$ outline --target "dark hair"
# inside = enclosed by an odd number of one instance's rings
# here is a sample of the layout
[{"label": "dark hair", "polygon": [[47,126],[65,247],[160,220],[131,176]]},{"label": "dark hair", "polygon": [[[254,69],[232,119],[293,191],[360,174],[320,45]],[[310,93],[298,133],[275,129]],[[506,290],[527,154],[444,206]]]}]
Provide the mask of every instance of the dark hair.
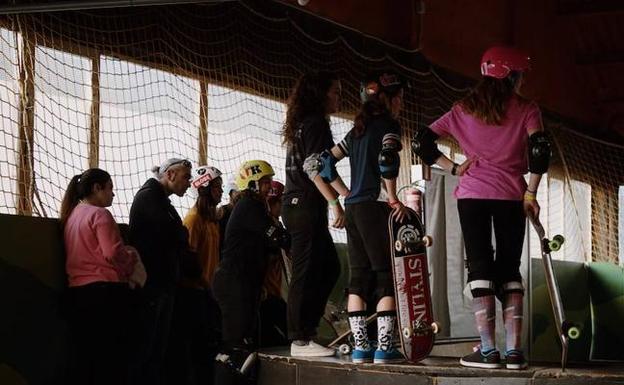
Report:
[{"label": "dark hair", "polygon": [[362,105],[359,112],[355,117],[353,131],[355,137],[361,137],[365,132],[367,124],[375,117],[384,114],[390,114],[392,98],[398,95],[400,91],[400,89],[390,94],[383,91],[375,95],[369,96],[369,99],[364,103]]},{"label": "dark hair", "polygon": [[[509,101],[515,93],[515,88],[517,76],[510,76],[503,79],[499,79],[491,77],[483,77],[479,83],[462,99],[458,103],[466,113],[470,114],[487,124],[492,125],[500,125],[506,116],[506,111]],[[525,100],[519,97],[519,100]]]},{"label": "dark hair", "polygon": [[286,119],[282,129],[283,144],[293,143],[298,125],[305,117],[312,115],[320,116],[324,117],[327,116],[327,94],[334,81],[339,80],[335,73],[327,71],[319,71],[305,74],[299,78],[288,100],[287,105]]},{"label": "dark hair", "polygon": [[211,190],[211,184],[216,180],[221,177],[219,177],[210,181],[208,186],[204,187],[200,187],[198,190],[198,196],[196,200],[195,206],[198,214],[202,219],[211,222],[215,222],[219,219],[218,217],[217,206],[219,202],[215,202],[212,195]]},{"label": "dark hair", "polygon": [[78,175],[75,175],[71,180],[64,195],[60,210],[60,223],[64,226],[70,215],[81,199],[85,198],[91,195],[96,184],[104,187],[107,182],[111,181],[111,177],[109,173],[99,168],[91,168]]},{"label": "dark hair", "polygon": [[266,201],[259,193],[254,191],[251,189],[245,189],[240,192],[235,203],[235,204],[239,202],[243,197],[247,197],[266,203]]}]

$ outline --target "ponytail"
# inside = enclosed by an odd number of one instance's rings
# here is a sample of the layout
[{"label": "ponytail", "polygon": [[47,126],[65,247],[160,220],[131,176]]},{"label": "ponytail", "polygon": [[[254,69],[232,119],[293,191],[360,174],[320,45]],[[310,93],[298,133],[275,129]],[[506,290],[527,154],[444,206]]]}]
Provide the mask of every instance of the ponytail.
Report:
[{"label": "ponytail", "polygon": [[363,103],[359,112],[355,117],[353,131],[355,138],[360,137],[365,134],[367,124],[376,117],[385,114],[390,114],[392,98],[398,94],[390,95],[384,92],[369,97],[369,100]]},{"label": "ponytail", "polygon": [[88,197],[92,193],[94,184],[98,184],[104,187],[111,178],[109,173],[99,168],[91,168],[80,174],[72,177],[63,198],[59,214],[59,218],[62,226],[65,226],[67,220],[76,206],[77,206],[81,199]]}]

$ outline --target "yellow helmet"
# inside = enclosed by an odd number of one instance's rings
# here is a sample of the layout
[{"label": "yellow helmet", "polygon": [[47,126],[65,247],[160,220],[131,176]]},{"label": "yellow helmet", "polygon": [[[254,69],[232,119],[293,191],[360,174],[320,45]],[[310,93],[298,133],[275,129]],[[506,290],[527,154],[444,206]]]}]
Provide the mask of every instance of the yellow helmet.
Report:
[{"label": "yellow helmet", "polygon": [[[268,162],[261,160],[250,160],[252,161],[247,161],[242,164],[236,177],[236,184],[241,191],[249,188],[256,190],[257,188],[257,182],[262,178],[266,176],[274,176],[275,174],[273,168]],[[252,181],[256,183],[249,185]]]}]

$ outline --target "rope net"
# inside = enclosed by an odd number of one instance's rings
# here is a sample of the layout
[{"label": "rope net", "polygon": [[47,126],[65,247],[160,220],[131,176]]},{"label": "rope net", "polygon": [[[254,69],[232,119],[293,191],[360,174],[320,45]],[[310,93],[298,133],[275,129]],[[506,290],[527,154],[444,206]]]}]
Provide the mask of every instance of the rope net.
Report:
[{"label": "rope net", "polygon": [[[226,182],[245,159],[265,159],[274,166],[277,179],[283,181],[285,152],[280,135],[289,93],[297,78],[306,71],[324,69],[339,73],[343,89],[342,111],[330,119],[335,141],[339,141],[351,127],[353,117],[359,106],[359,82],[368,71],[391,68],[409,80],[411,88],[406,92],[401,120],[404,131],[403,166],[419,162],[409,154],[409,139],[417,129],[434,121],[466,92],[468,83],[434,67],[418,52],[405,52],[318,20],[314,21],[277,3],[245,1],[195,5],[145,7],[12,15],[0,18],[0,213],[56,217],[64,191],[71,177],[89,167],[99,166],[112,174],[116,195],[111,211],[119,222],[126,222],[134,194],[150,175],[150,168],[171,157],[185,157],[197,164],[211,164],[224,172]],[[547,128],[557,143],[555,164],[539,192],[544,208],[543,222],[551,234],[562,232],[567,239],[565,255],[582,260],[618,261],[618,188],[623,180],[621,168],[623,149],[578,135],[552,120]],[[171,199],[183,216],[195,201],[189,194]],[[339,163],[339,173],[349,182],[349,161]],[[410,167],[402,167],[400,185],[410,183]],[[461,160],[461,152],[451,143],[447,143],[449,155]],[[344,232],[334,232],[335,240],[345,242]]]}]

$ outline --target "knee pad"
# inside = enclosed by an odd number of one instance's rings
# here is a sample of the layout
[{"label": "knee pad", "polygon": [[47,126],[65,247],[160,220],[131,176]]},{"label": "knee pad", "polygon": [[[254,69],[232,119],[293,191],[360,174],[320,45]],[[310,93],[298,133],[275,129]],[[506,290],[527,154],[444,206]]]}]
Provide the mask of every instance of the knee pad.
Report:
[{"label": "knee pad", "polygon": [[524,294],[524,287],[522,282],[516,281],[510,281],[500,285],[500,289],[504,294],[511,293],[517,293]]},{"label": "knee pad", "polygon": [[475,280],[468,282],[468,285],[472,294],[473,298],[481,297],[495,294],[495,286],[493,281],[485,280]]}]

